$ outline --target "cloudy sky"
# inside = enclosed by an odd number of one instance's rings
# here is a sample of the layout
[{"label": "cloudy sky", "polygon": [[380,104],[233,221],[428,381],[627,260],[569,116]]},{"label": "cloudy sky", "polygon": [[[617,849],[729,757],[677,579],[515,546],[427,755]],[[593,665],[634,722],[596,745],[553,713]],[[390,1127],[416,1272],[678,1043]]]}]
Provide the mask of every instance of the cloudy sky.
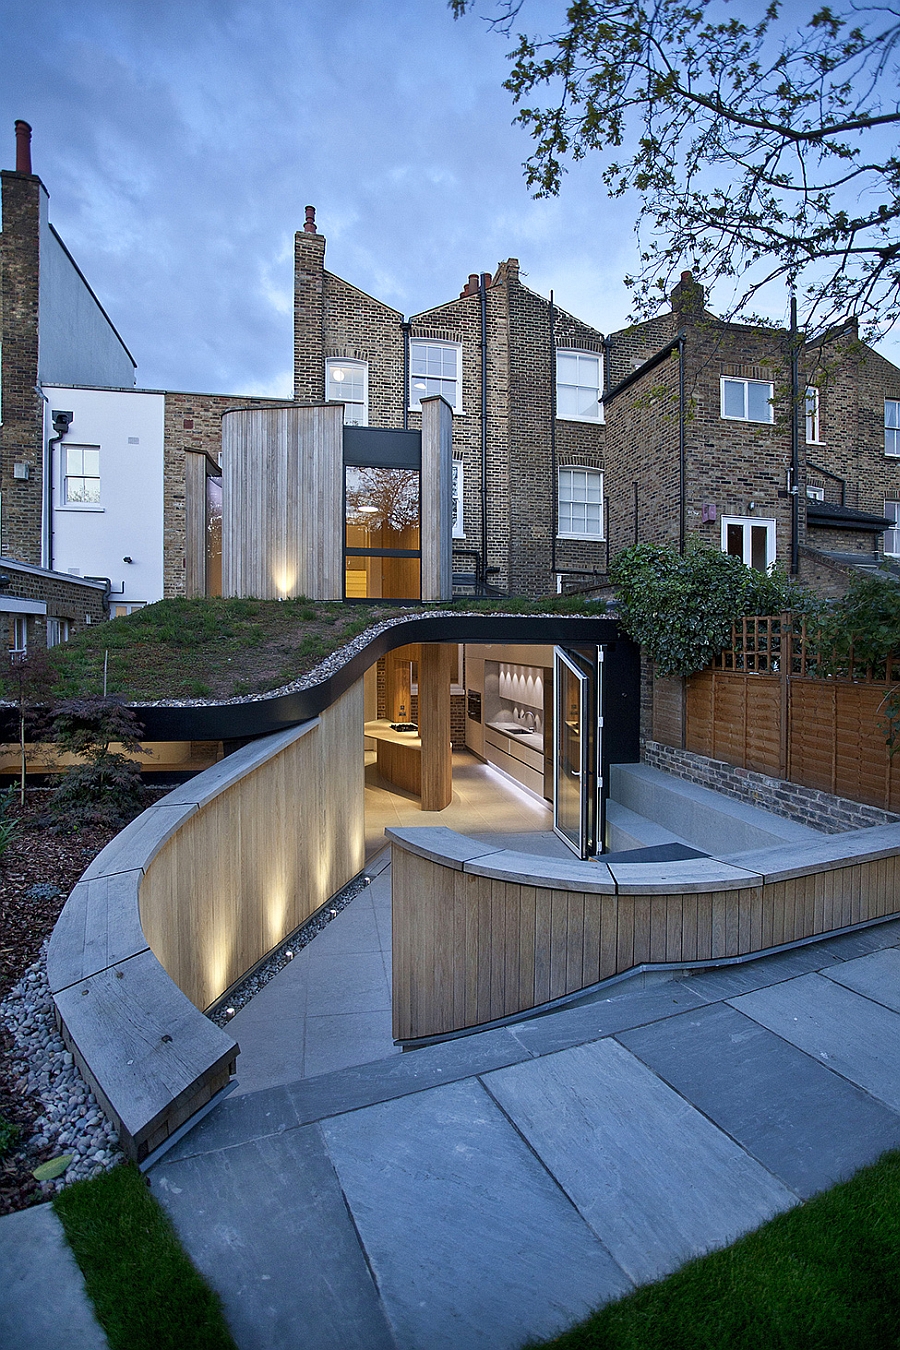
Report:
[{"label": "cloudy sky", "polygon": [[[454,297],[470,272],[493,271],[499,259],[518,256],[528,284],[606,332],[626,321],[630,302],[621,278],[634,263],[633,202],[607,199],[597,161],[585,160],[568,176],[559,199],[535,201],[525,188],[521,166],[530,146],[502,84],[510,42],[474,15],[455,23],[444,0],[77,0],[0,0],[4,77],[0,91],[0,167],[14,167],[13,121],[21,116],[34,127],[33,164],[51,194],[50,216],[137,359],[140,385],[216,392],[291,394],[292,241],[308,203],[316,206],[330,269],[408,314]],[[528,31],[554,32],[564,6],[555,0],[528,0]]]}]

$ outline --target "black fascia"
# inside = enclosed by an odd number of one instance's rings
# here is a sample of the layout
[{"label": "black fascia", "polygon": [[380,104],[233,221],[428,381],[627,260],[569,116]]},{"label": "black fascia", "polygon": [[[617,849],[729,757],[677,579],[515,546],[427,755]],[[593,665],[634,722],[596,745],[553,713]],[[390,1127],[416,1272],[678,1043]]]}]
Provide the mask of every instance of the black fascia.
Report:
[{"label": "black fascia", "polygon": [[343,461],[345,466],[421,469],[421,433],[417,431],[345,426],[343,430]]},{"label": "black fascia", "polygon": [[[146,740],[239,740],[258,737],[295,726],[314,718],[336,702],[378,658],[397,647],[422,642],[497,644],[602,644],[609,647],[604,670],[605,683],[604,700],[605,735],[613,761],[637,758],[638,717],[640,697],[639,664],[633,644],[622,634],[615,619],[587,617],[442,613],[418,618],[414,616],[378,634],[330,677],[307,689],[235,702],[186,706],[132,705]],[[15,708],[0,709],[5,741],[14,741],[18,734]]]}]

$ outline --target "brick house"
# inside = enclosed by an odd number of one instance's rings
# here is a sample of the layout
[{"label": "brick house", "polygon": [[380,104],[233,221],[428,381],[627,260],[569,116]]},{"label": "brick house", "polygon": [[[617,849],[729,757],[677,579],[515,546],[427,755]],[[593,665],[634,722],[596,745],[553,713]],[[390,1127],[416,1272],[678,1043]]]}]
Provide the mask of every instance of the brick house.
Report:
[{"label": "brick house", "polygon": [[873,569],[887,557],[900,555],[900,533],[893,529],[900,512],[900,370],[863,343],[852,325],[799,349],[797,364],[797,441],[795,466],[791,429],[792,383],[790,334],[783,330],[723,322],[705,308],[703,290],[687,272],[671,294],[671,311],[609,338],[610,386],[604,394],[610,555],[635,542],[677,541],[690,533],[759,567],[776,563],[824,594],[841,594],[854,567]]},{"label": "brick house", "polygon": [[409,318],[324,269],[326,238],[317,232],[313,209],[308,207],[305,228],[295,236],[295,399],[311,402],[344,401],[346,421],[381,428],[420,428],[420,398],[441,393],[453,409],[454,500],[453,539],[455,570],[514,594],[546,594],[568,579],[582,583],[601,580],[607,568],[604,510],[603,335],[528,288],[520,281],[518,260],[508,259],[492,274],[471,274],[459,297]]}]

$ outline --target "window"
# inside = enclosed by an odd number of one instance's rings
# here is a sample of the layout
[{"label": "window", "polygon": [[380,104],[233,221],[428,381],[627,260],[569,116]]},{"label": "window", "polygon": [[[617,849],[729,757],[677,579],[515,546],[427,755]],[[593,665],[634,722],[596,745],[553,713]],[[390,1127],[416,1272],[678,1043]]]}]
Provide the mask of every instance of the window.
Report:
[{"label": "window", "polygon": [[900,400],[885,399],[885,455],[900,457]]},{"label": "window", "polygon": [[48,616],[46,623],[46,644],[48,649],[54,646],[68,641],[69,635],[69,620]]},{"label": "window", "polygon": [[721,377],[721,418],[764,423],[771,423],[773,419],[773,385],[769,382]]},{"label": "window", "polygon": [[558,511],[557,534],[559,538],[590,539],[600,539],[604,538],[603,503],[603,474],[599,470],[575,468],[560,468],[558,472]]},{"label": "window", "polygon": [[464,538],[463,492],[464,469],[462,460],[454,459],[452,463],[452,538]]},{"label": "window", "polygon": [[24,656],[27,651],[27,637],[28,633],[27,616],[23,615],[15,615],[11,617],[9,632],[10,636],[10,653],[14,656]]},{"label": "window", "polygon": [[344,425],[368,426],[368,367],[366,362],[333,358],[326,361],[326,402],[344,402]]},{"label": "window", "polygon": [[461,385],[461,348],[459,344],[411,339],[410,344],[410,409],[418,409],[423,398],[442,395],[455,412],[462,412]]},{"label": "window", "polygon": [[345,599],[392,598],[418,599],[421,594],[420,511],[420,471],[394,467],[369,467],[345,466]]},{"label": "window", "polygon": [[556,350],[556,410],[558,418],[599,422],[603,420],[603,406],[600,401],[602,390],[602,358],[597,354],[586,353],[567,350]]},{"label": "window", "polygon": [[65,504],[88,505],[100,505],[100,447],[90,447],[65,445],[62,447],[64,459],[63,497]]},{"label": "window", "polygon": [[811,386],[806,388],[805,405],[806,437],[806,444],[822,444],[821,438],[819,396],[819,390]]},{"label": "window", "polygon": [[811,485],[807,485],[806,490],[806,495],[809,500],[819,501],[824,502],[824,488],[821,486]]},{"label": "window", "polygon": [[738,557],[748,566],[761,571],[767,571],[775,561],[775,521],[751,518],[722,517],[722,550],[732,556]]},{"label": "window", "polygon": [[900,557],[900,501],[894,500],[884,500],[884,516],[892,522],[892,528],[884,532],[883,550],[886,556]]}]

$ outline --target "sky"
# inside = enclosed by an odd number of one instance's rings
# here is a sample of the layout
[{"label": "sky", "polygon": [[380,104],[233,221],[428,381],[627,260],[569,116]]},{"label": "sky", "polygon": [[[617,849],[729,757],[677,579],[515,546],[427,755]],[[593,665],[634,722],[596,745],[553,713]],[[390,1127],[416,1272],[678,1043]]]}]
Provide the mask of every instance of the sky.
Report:
[{"label": "sky", "polygon": [[[503,84],[511,42],[475,13],[455,22],[444,0],[89,0],[0,0],[4,74],[0,91],[0,167],[15,167],[14,120],[21,117],[33,126],[32,166],[50,192],[50,216],[137,361],[140,387],[279,396],[292,394],[292,244],[308,203],[316,206],[319,231],[327,237],[326,267],[408,315],[456,297],[470,272],[494,271],[500,259],[518,257],[526,284],[605,332],[625,324],[631,303],[622,277],[636,265],[635,200],[607,198],[596,156],[573,166],[557,199],[533,199],[521,169],[531,146]],[[558,29],[564,6],[556,0],[528,0],[527,29],[548,35]]]}]

